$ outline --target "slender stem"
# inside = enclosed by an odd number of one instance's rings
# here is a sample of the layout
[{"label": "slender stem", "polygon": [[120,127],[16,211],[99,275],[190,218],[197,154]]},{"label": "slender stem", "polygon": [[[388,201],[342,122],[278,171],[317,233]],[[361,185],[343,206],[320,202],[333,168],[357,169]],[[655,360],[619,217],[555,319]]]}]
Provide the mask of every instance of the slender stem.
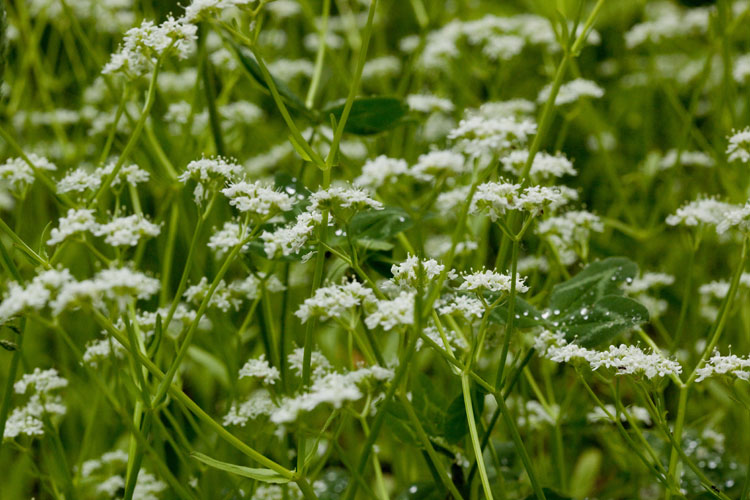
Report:
[{"label": "slender stem", "polygon": [[305,104],[308,108],[312,108],[314,103],[316,93],[321,79],[327,43],[328,27],[328,23],[330,12],[330,0],[324,0],[323,5],[323,13],[319,32],[318,45],[313,75],[305,100]]},{"label": "slender stem", "polygon": [[466,413],[472,445],[475,454],[475,458],[479,472],[485,496],[488,500],[492,500],[493,496],[485,466],[481,447],[478,435],[473,407],[469,376],[464,372],[461,377],[463,395]]}]

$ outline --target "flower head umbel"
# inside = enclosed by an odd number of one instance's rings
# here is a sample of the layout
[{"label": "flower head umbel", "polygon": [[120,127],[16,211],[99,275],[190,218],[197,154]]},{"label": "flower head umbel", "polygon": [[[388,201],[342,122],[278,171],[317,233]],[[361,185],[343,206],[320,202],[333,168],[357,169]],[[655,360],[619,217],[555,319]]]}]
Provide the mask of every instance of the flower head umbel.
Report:
[{"label": "flower head umbel", "polygon": [[303,324],[314,317],[324,320],[331,318],[341,318],[349,311],[367,302],[373,302],[375,298],[373,291],[356,281],[343,279],[342,283],[319,288],[315,292],[313,296],[305,300],[295,314]]},{"label": "flower head umbel", "polygon": [[222,193],[230,200],[229,203],[243,213],[249,213],[261,217],[266,217],[278,212],[292,210],[294,199],[287,194],[276,190],[257,181],[253,182],[240,181],[232,184],[222,190]]},{"label": "flower head umbel", "polygon": [[750,163],[750,127],[747,127],[740,131],[734,131],[732,136],[730,137],[726,152],[728,156],[728,161],[735,161],[739,160],[743,163]]},{"label": "flower head umbel", "polygon": [[[479,292],[485,290],[493,292],[502,292],[509,293],[511,290],[512,280],[510,275],[502,274],[489,270],[475,272],[462,275],[463,281],[459,287],[460,290]],[[515,292],[523,293],[527,292],[528,288],[525,283],[525,277],[516,276]]]},{"label": "flower head umbel", "polygon": [[141,76],[148,71],[152,62],[171,53],[176,53],[180,59],[185,59],[190,53],[196,40],[197,26],[188,22],[183,18],[176,19],[170,16],[163,23],[156,25],[152,20],[144,20],[139,27],[132,28],[126,33],[122,44],[118,52],[114,53],[109,61],[102,70],[102,74],[108,74],[121,72],[131,77]]},{"label": "flower head umbel", "polygon": [[64,415],[67,411],[61,397],[53,392],[68,386],[68,381],[60,376],[55,369],[42,370],[36,367],[34,372],[24,375],[15,383],[13,387],[16,394],[29,396],[25,405],[17,407],[11,412],[6,423],[3,439],[13,439],[20,435],[24,435],[32,437],[38,437],[43,435],[45,431],[45,421],[54,415]]},{"label": "flower head umbel", "polygon": [[196,203],[202,203],[205,199],[207,195],[207,191],[215,191],[223,187],[225,183],[237,181],[243,170],[241,166],[227,159],[220,157],[213,158],[204,158],[192,161],[186,166],[186,170],[177,178],[185,183],[189,180],[194,180],[197,184],[194,191]]}]

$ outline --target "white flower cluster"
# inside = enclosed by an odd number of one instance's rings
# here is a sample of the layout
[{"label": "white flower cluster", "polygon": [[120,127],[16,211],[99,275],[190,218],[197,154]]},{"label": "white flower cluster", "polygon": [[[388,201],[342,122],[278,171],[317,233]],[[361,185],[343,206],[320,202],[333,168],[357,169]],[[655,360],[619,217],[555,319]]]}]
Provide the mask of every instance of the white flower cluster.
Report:
[{"label": "white flower cluster", "polygon": [[[231,308],[238,310],[243,300],[256,300],[260,295],[261,287],[265,286],[266,290],[273,293],[285,290],[284,286],[276,276],[260,274],[258,276],[250,275],[243,279],[236,280],[227,285],[223,279],[219,281],[208,303],[208,307],[214,307],[226,312]],[[198,283],[187,288],[183,295],[186,301],[198,306],[204,299],[212,286],[204,275]]]},{"label": "white flower cluster", "polygon": [[[84,484],[89,484],[94,487],[97,498],[109,498],[114,499],[125,487],[124,469],[128,462],[128,454],[121,450],[114,450],[103,454],[100,458],[87,460],[81,466],[81,477]],[[167,489],[167,484],[159,480],[152,474],[142,468],[138,473],[133,494],[133,499],[144,500],[158,500],[160,494]]]},{"label": "white flower cluster", "polygon": [[696,370],[697,377],[695,382],[700,382],[710,377],[731,374],[742,380],[746,381],[750,380],[750,359],[740,357],[736,355],[731,355],[723,356],[716,350],[703,366]]},{"label": "white flower cluster", "polygon": [[356,186],[367,186],[373,189],[376,189],[387,183],[396,183],[401,175],[408,175],[409,171],[408,163],[404,159],[390,158],[384,155],[381,155],[373,159],[369,160],[363,165],[361,174],[353,181]]},{"label": "white flower cluster", "polygon": [[110,359],[113,357],[121,359],[125,357],[126,352],[123,346],[110,338],[95,340],[88,343],[82,357],[82,363],[94,367],[98,366],[100,362]]},{"label": "white flower cluster", "polygon": [[[18,192],[22,191],[34,181],[34,172],[24,159],[20,158],[10,158],[0,165],[0,180],[7,182],[12,190]],[[33,165],[40,170],[53,171],[57,170],[57,166],[48,160],[33,153],[25,155]]]},{"label": "white flower cluster", "polygon": [[315,317],[325,320],[332,318],[340,318],[352,309],[375,300],[373,291],[354,280],[349,281],[344,279],[341,284],[318,288],[312,297],[306,299],[295,313],[302,323],[306,323],[311,318]]},{"label": "white flower cluster", "polygon": [[106,223],[100,224],[94,219],[94,211],[90,209],[72,209],[68,210],[67,215],[59,219],[57,228],[53,228],[50,232],[50,237],[46,244],[51,245],[58,244],[72,235],[84,232],[89,232],[96,236],[104,236],[105,242],[112,246],[136,246],[142,237],[154,237],[160,234],[160,226],[149,221],[141,215],[134,214],[129,216],[117,217]]},{"label": "white flower cluster", "polygon": [[[573,103],[584,98],[602,98],[605,91],[594,82],[589,80],[579,78],[561,85],[555,100],[555,105],[560,106]],[[549,99],[551,92],[551,84],[541,90],[537,99],[538,102],[545,102]]]},{"label": "white flower cluster", "polygon": [[[219,257],[241,243],[245,238],[245,232],[240,224],[232,221],[226,221],[222,228],[214,232],[210,237],[207,246],[216,252]],[[249,244],[245,244],[243,251],[247,248]]]},{"label": "white flower cluster", "polygon": [[264,231],[260,237],[264,244],[264,251],[269,258],[275,258],[281,256],[287,256],[300,252],[311,236],[316,226],[322,222],[322,214],[317,211],[306,211],[299,214],[294,222],[278,229],[272,232]]},{"label": "white flower cluster", "polygon": [[249,5],[255,3],[255,0],[193,0],[185,9],[184,17],[187,22],[195,22],[202,16],[210,15],[220,13],[222,10],[237,7]]},{"label": "white flower cluster", "polygon": [[641,276],[623,284],[623,288],[627,293],[634,294],[640,294],[654,287],[667,286],[671,285],[675,282],[675,277],[666,273],[654,272],[644,272]]},{"label": "white flower cluster", "polygon": [[[418,283],[418,277],[420,263],[418,257],[413,255],[408,255],[406,260],[397,265],[395,264],[391,266],[392,280],[395,284],[411,288],[415,287]],[[443,272],[445,266],[439,263],[434,259],[425,259],[421,261],[423,285],[426,286]],[[455,277],[455,273],[449,270],[448,278]]]},{"label": "white flower cluster", "polygon": [[[101,185],[103,180],[114,171],[115,163],[111,162],[104,166],[99,167],[92,171],[82,167],[77,168],[68,172],[57,184],[57,192],[61,194],[72,192],[77,193],[81,193],[98,189]],[[150,179],[150,174],[136,165],[132,164],[121,168],[111,182],[110,186],[119,186],[123,181],[133,186],[146,182]]]},{"label": "white flower cluster", "polygon": [[282,398],[278,407],[271,416],[271,421],[277,424],[293,423],[302,413],[309,412],[322,405],[327,404],[340,409],[343,404],[359,400],[365,396],[361,387],[369,382],[388,381],[395,375],[392,370],[376,366],[360,368],[346,373],[331,372],[315,378],[307,391],[293,397]]},{"label": "white flower cluster", "polygon": [[310,204],[307,211],[318,211],[324,209],[334,210],[337,208],[346,208],[356,210],[370,209],[379,210],[383,209],[383,204],[371,198],[368,192],[361,189],[347,186],[335,186],[312,193],[309,198]]},{"label": "white flower cluster", "polygon": [[186,166],[186,170],[177,178],[182,182],[186,182],[191,179],[197,182],[194,192],[196,203],[201,203],[206,197],[206,190],[215,190],[220,188],[227,182],[233,182],[238,179],[242,172],[241,166],[224,158],[218,157],[214,158],[204,158],[192,161]]},{"label": "white flower cluster", "polygon": [[264,389],[259,389],[254,392],[243,402],[238,404],[236,403],[232,404],[229,410],[223,419],[223,425],[228,426],[230,425],[245,426],[249,420],[253,420],[263,415],[267,416],[272,414],[276,407],[272,400],[268,391]]},{"label": "white flower cluster", "polygon": [[573,361],[582,361],[588,363],[593,371],[601,368],[612,369],[616,375],[634,375],[641,376],[651,379],[656,377],[675,376],[682,372],[682,366],[677,362],[666,358],[657,352],[648,353],[636,346],[631,346],[623,344],[619,346],[611,346],[605,351],[599,351],[582,347],[574,343],[568,343],[565,339],[563,333],[555,333],[545,330],[535,338],[535,348],[541,356],[557,363],[567,363]]},{"label": "white flower cluster", "polygon": [[647,43],[659,44],[664,40],[701,34],[706,32],[709,23],[710,9],[706,8],[679,9],[669,2],[657,2],[646,11],[650,20],[633,26],[625,35],[625,41],[628,48],[634,48]]},{"label": "white flower cluster", "polygon": [[736,161],[738,160],[744,163],[750,163],[750,127],[746,127],[745,129],[738,131],[733,131],[733,135],[729,137],[729,141],[726,152],[728,156],[728,161]]},{"label": "white flower cluster", "polygon": [[112,300],[122,308],[133,298],[146,299],[157,293],[160,288],[160,281],[136,270],[126,267],[113,267],[98,272],[93,278],[80,281],[73,280],[65,283],[60,289],[55,300],[51,301],[49,305],[54,315],[61,313],[65,309],[77,306],[85,302],[89,302],[96,306],[101,305],[102,300]]},{"label": "white flower cluster", "polygon": [[692,226],[696,226],[700,224],[718,226],[724,219],[725,214],[731,210],[737,208],[734,205],[711,198],[700,198],[690,202],[678,209],[676,213],[671,215],[666,218],[666,224],[673,226],[679,225]]},{"label": "white flower cluster", "polygon": [[461,120],[456,128],[450,131],[448,138],[452,140],[458,150],[472,156],[482,156],[488,154],[495,154],[508,150],[517,145],[521,145],[527,142],[528,137],[536,133],[537,129],[536,123],[528,119],[517,119],[513,117],[500,117],[490,118],[474,115]]},{"label": "white flower cluster", "polygon": [[415,292],[401,291],[398,296],[392,299],[379,300],[374,303],[374,307],[369,311],[365,319],[365,323],[368,328],[373,329],[379,326],[388,331],[400,325],[409,325],[413,324],[414,316],[414,308]]},{"label": "white flower cluster", "polygon": [[660,167],[664,170],[676,166],[679,157],[680,165],[703,167],[707,168],[715,166],[715,162],[713,158],[704,152],[700,151],[681,151],[679,152],[675,149],[669,149],[660,160]]},{"label": "white flower cluster", "polygon": [[44,435],[44,419],[53,415],[64,415],[67,410],[60,397],[52,392],[68,386],[68,381],[60,376],[55,369],[42,370],[36,367],[33,373],[23,375],[14,385],[14,393],[19,394],[29,394],[29,398],[24,406],[16,407],[7,418],[3,439],[13,439],[20,435],[32,437]]},{"label": "white flower cluster", "polygon": [[239,378],[255,378],[262,379],[263,383],[269,385],[273,385],[276,381],[280,379],[280,371],[275,367],[271,366],[265,358],[265,355],[262,355],[258,358],[248,360],[239,371]]},{"label": "white flower cluster", "polygon": [[112,54],[110,61],[103,67],[102,74],[109,74],[122,72],[131,77],[141,76],[149,70],[150,64],[153,60],[161,58],[174,51],[180,59],[185,59],[190,53],[196,40],[197,26],[191,23],[185,18],[175,19],[170,15],[164,22],[158,25],[149,20],[144,20],[139,27],[132,28],[126,32],[122,45],[117,53]]},{"label": "white flower cluster", "polygon": [[447,315],[456,314],[469,321],[481,318],[485,312],[485,306],[480,300],[473,296],[460,294],[456,294],[446,297],[442,297],[436,307],[440,315]]},{"label": "white flower cluster", "polygon": [[411,168],[411,175],[417,179],[428,181],[441,174],[448,174],[457,176],[471,171],[471,163],[466,161],[463,155],[454,151],[444,150],[445,151],[436,150],[419,156],[417,163]]},{"label": "white flower cluster", "polygon": [[[530,169],[529,173],[534,179],[538,178],[547,179],[553,177],[561,177],[565,175],[575,176],[577,173],[573,166],[572,162],[562,154],[551,155],[544,152],[538,152],[535,156]],[[501,160],[504,170],[512,173],[517,176],[521,174],[524,166],[528,159],[529,154],[528,150],[519,150],[511,152]]]},{"label": "white flower cluster", "polygon": [[479,185],[471,202],[470,213],[487,212],[493,221],[501,217],[509,210],[520,210],[527,211],[534,215],[539,215],[547,206],[553,211],[578,198],[577,192],[565,186],[532,186],[522,189],[520,184],[515,184],[507,182],[490,182]]},{"label": "white flower cluster", "polygon": [[454,103],[448,99],[429,94],[411,94],[406,97],[407,106],[408,106],[410,110],[423,113],[431,113],[436,112],[451,113],[454,109]]},{"label": "white flower cluster", "polygon": [[[598,406],[586,415],[586,418],[589,423],[613,422],[613,418],[616,418],[617,410],[615,406],[611,404],[607,404],[604,409]],[[650,415],[647,409],[636,405],[633,405],[625,409],[631,417],[636,420],[649,427],[652,423]],[[627,422],[627,416],[623,413],[621,413],[620,418],[622,422]]]},{"label": "white flower cluster", "polygon": [[591,232],[601,232],[605,229],[600,217],[587,211],[570,211],[558,216],[549,218],[539,222],[535,232],[539,235],[546,237],[557,250],[561,261],[565,265],[569,265],[575,262],[579,253],[586,253],[582,250],[587,247]]},{"label": "white flower cluster", "polygon": [[253,182],[240,181],[231,184],[227,187],[222,189],[222,193],[230,200],[229,203],[243,213],[250,213],[257,216],[268,216],[276,213],[292,210],[294,199],[287,194],[276,190],[272,187],[267,186],[259,181]]},{"label": "white flower cluster", "polygon": [[16,282],[11,281],[0,305],[0,323],[4,322],[9,319],[26,311],[33,310],[38,311],[44,308],[53,297],[57,295],[60,289],[73,280],[71,273],[66,269],[51,269],[40,272],[28,283],[24,286]]},{"label": "white flower cluster", "polygon": [[[509,293],[511,289],[512,281],[510,274],[501,274],[491,270],[485,270],[472,273],[462,274],[463,281],[459,287],[459,290],[464,290],[476,292],[480,292],[484,290],[495,292],[504,292]],[[516,282],[515,286],[516,292],[521,293],[527,292],[529,288],[525,283],[525,277],[516,276]]]}]

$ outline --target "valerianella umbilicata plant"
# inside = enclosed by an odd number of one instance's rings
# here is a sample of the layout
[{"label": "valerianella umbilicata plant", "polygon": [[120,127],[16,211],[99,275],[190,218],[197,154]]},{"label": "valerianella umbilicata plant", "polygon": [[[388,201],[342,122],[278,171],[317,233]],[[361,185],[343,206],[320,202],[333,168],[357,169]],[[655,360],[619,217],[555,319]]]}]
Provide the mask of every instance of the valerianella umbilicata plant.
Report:
[{"label": "valerianella umbilicata plant", "polygon": [[360,0],[197,0],[186,3],[122,0],[0,1],[0,432],[1,498],[108,499],[386,499],[749,498],[748,427],[750,420],[750,272],[746,271],[750,222],[750,31],[750,2],[725,0],[694,8],[671,2],[447,2]]}]

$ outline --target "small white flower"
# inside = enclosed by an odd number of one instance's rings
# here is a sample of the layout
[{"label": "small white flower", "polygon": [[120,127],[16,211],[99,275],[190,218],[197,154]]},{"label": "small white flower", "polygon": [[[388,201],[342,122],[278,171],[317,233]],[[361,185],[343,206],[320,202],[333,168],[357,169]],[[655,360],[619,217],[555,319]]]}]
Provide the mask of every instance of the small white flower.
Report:
[{"label": "small white flower", "polygon": [[391,300],[380,300],[375,302],[373,311],[369,312],[365,320],[367,327],[371,329],[381,326],[384,330],[388,331],[399,325],[409,325],[413,324],[414,308],[414,300],[415,296],[413,292],[402,291],[398,296]]},{"label": "small white flower", "polygon": [[424,113],[431,113],[437,111],[447,113],[451,113],[454,109],[454,105],[450,100],[433,95],[427,94],[411,94],[406,97],[407,106],[413,111]]},{"label": "small white flower", "polygon": [[[560,106],[572,103],[584,98],[599,98],[603,97],[604,93],[603,89],[594,82],[589,80],[579,78],[561,85],[555,100],[555,105]],[[537,100],[539,102],[546,102],[549,98],[551,91],[551,85],[547,85],[539,94]]]},{"label": "small white flower", "polygon": [[[398,265],[394,264],[391,268],[391,272],[393,275],[393,280],[396,284],[414,288],[418,284],[419,261],[418,257],[412,255],[408,255],[407,259]],[[433,259],[426,259],[422,261],[423,285],[427,285],[441,274],[446,267]],[[449,270],[448,277],[450,278],[455,276],[455,272]]]},{"label": "small white flower", "polygon": [[710,358],[706,361],[704,365],[696,371],[697,375],[696,382],[700,382],[710,377],[720,375],[726,375],[731,374],[742,380],[746,381],[750,380],[750,359],[744,358],[734,355],[722,356],[716,349]]},{"label": "small white flower", "polygon": [[700,224],[711,225],[716,226],[722,222],[726,213],[733,209],[738,208],[734,205],[719,201],[713,198],[700,198],[689,203],[678,209],[676,213],[667,217],[666,224],[673,226],[679,225],[692,226],[696,226]]},{"label": "small white flower", "polygon": [[98,225],[94,217],[94,211],[91,209],[71,209],[68,210],[67,215],[59,219],[57,228],[52,228],[50,232],[50,237],[47,242],[47,245],[54,245],[61,242],[74,234],[85,232],[94,232],[98,230]]},{"label": "small white flower", "polygon": [[750,127],[747,127],[740,131],[733,131],[733,135],[729,138],[729,142],[727,149],[728,161],[736,161],[738,160],[744,163],[750,163]]},{"label": "small white flower", "polygon": [[107,244],[114,246],[133,246],[137,245],[142,237],[155,237],[159,235],[160,231],[160,225],[152,223],[141,215],[135,214],[128,216],[113,218],[110,222],[92,228],[92,233],[97,236],[104,236]]},{"label": "small white flower", "polygon": [[262,379],[264,384],[273,385],[276,381],[280,379],[280,373],[278,368],[271,366],[265,358],[265,355],[261,355],[258,359],[249,359],[239,371],[239,378],[257,378]]},{"label": "small white flower", "polygon": [[[6,180],[10,185],[11,190],[18,192],[22,191],[25,187],[33,183],[34,179],[34,172],[30,166],[21,157],[7,159],[4,163],[0,164],[0,180]],[[41,170],[51,171],[55,171],[58,167],[45,158],[29,152],[26,156],[35,167]]]},{"label": "small white flower", "polygon": [[409,173],[408,163],[402,159],[391,158],[382,155],[372,160],[368,160],[363,166],[361,175],[354,180],[355,186],[365,186],[376,189],[387,183],[396,183],[399,177]]},{"label": "small white flower", "polygon": [[251,213],[260,216],[265,216],[282,211],[288,211],[292,209],[294,201],[289,195],[264,185],[258,181],[250,183],[242,181],[231,184],[221,191],[230,200],[229,203],[243,213]]},{"label": "small white flower", "polygon": [[310,204],[307,211],[318,211],[324,208],[333,208],[335,207],[348,208],[359,210],[367,208],[378,210],[383,209],[383,204],[371,198],[368,192],[361,189],[344,186],[338,186],[315,192],[309,196]]},{"label": "small white flower", "polygon": [[206,198],[206,190],[212,190],[221,188],[227,182],[233,182],[238,179],[242,172],[241,166],[221,157],[214,158],[202,158],[199,160],[192,161],[186,166],[186,170],[177,178],[182,182],[186,182],[190,179],[195,180],[197,183],[194,193],[196,203],[200,203]]},{"label": "small white flower", "polygon": [[[464,282],[459,286],[459,290],[476,291],[488,290],[494,292],[505,292],[509,293],[511,289],[512,280],[510,275],[501,274],[490,270],[484,270],[462,275]],[[516,281],[515,288],[517,293],[524,293],[528,291],[528,287],[525,284],[525,277],[516,276]]]},{"label": "small white flower", "polygon": [[317,317],[324,321],[330,318],[340,318],[348,311],[365,303],[375,300],[373,291],[355,280],[349,281],[344,279],[341,284],[317,288],[312,298],[307,298],[295,313],[302,323],[306,323],[311,317]]},{"label": "small white flower", "polygon": [[[561,177],[565,175],[570,175],[575,176],[577,173],[570,160],[560,153],[553,155],[543,152],[538,152],[535,156],[529,172],[532,177],[537,178],[547,179],[551,177]],[[503,169],[516,175],[520,175],[529,155],[528,150],[511,151],[508,155],[501,159],[503,165]]]}]

